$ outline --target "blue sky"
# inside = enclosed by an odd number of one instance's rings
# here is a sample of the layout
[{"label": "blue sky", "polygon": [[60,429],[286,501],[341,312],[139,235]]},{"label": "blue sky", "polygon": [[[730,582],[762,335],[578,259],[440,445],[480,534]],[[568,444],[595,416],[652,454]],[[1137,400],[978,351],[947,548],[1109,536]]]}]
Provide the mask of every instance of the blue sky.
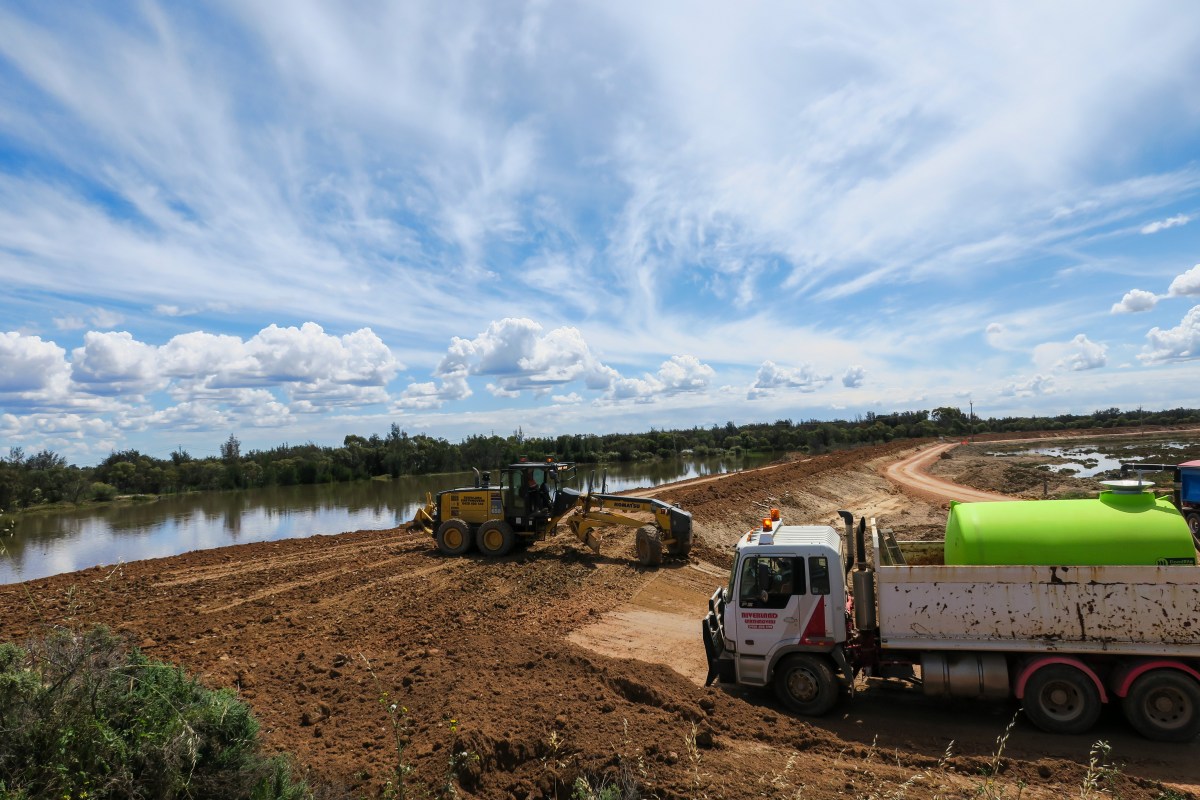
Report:
[{"label": "blue sky", "polygon": [[989,416],[1200,404],[1200,6],[1190,2],[936,3],[352,2],[50,3],[3,1],[0,14],[0,446],[54,450],[83,465],[130,447],[163,458],[178,446],[208,456],[232,433],[248,448],[385,433],[391,424],[456,440],[473,433],[561,434],[813,418],[957,405]]}]

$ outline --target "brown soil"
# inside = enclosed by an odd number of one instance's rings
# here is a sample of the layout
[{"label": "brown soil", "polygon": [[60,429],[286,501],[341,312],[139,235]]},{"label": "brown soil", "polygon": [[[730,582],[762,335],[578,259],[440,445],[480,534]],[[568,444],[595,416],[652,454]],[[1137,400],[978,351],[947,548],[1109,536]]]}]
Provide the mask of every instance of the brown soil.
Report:
[{"label": "brown soil", "polygon": [[[926,488],[901,490],[882,476],[886,466],[915,448],[908,442],[797,460],[716,480],[689,481],[658,492],[693,512],[698,541],[690,559],[643,570],[633,560],[632,530],[609,529],[598,557],[564,534],[500,561],[441,557],[428,537],[395,530],[244,545],[76,573],[0,588],[0,639],[22,639],[53,625],[108,624],[155,658],[180,663],[212,686],[234,686],[260,719],[269,748],[292,751],[325,798],[379,795],[400,761],[413,769],[403,780],[410,796],[461,794],[480,797],[573,796],[577,778],[632,790],[623,795],[669,798],[998,797],[1053,798],[1080,793],[1093,741],[1108,740],[1117,769],[1104,774],[1102,786],[1129,800],[1162,797],[1166,785],[1183,797],[1200,786],[1200,771],[1191,746],[1154,745],[1136,737],[1114,712],[1088,737],[1048,736],[1018,717],[999,755],[997,743],[1017,711],[1011,704],[935,703],[901,681],[875,682],[825,719],[801,720],[782,712],[767,692],[702,686],[706,670],[698,628],[709,594],[726,579],[730,545],[774,505],[791,521],[834,523],[839,506],[878,517],[894,528],[933,536],[944,523],[944,502]],[[969,472],[971,457],[954,455],[934,467]]]}]

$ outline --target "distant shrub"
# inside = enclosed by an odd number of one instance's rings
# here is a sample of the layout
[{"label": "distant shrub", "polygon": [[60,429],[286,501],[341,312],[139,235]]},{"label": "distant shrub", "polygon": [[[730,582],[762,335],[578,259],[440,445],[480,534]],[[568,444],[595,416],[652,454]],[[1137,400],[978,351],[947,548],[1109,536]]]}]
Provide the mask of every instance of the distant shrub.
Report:
[{"label": "distant shrub", "polygon": [[84,633],[58,631],[23,648],[11,643],[0,644],[0,800],[44,798],[118,798],[294,800],[310,796],[305,784],[292,780],[290,764],[281,755],[270,759],[260,753],[257,724],[247,706],[228,690],[207,690],[176,666],[152,661],[136,650],[128,650],[103,627]]},{"label": "distant shrub", "polygon": [[111,501],[117,496],[118,492],[117,488],[109,484],[101,482],[95,482],[91,484],[90,491],[91,499],[98,501]]}]

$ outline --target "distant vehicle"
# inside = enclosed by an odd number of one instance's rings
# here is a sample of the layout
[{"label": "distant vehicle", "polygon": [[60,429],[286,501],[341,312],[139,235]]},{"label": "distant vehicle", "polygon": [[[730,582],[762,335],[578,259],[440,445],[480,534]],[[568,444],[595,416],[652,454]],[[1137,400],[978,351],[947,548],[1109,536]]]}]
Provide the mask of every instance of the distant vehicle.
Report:
[{"label": "distant vehicle", "polygon": [[[582,493],[565,485],[575,476],[575,463],[549,460],[544,462],[522,461],[500,469],[500,482],[493,484],[489,473],[476,470],[476,485],[445,490],[429,496],[406,527],[432,535],[439,550],[446,555],[460,555],[476,550],[485,556],[498,557],[552,534],[564,519],[576,537],[598,554],[600,540],[592,531],[610,524],[636,528],[635,545],[640,564],[655,567],[662,562],[664,547],[668,555],[686,558],[692,546],[692,514],[659,499],[592,492]],[[639,519],[620,512],[646,512],[653,520]]]}]

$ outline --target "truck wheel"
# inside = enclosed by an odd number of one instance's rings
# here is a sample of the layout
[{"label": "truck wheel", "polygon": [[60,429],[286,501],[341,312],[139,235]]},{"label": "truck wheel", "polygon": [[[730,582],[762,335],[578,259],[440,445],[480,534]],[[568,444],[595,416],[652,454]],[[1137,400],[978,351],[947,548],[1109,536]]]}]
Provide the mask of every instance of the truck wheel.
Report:
[{"label": "truck wheel", "polygon": [[786,658],[776,667],[773,682],[776,695],[785,706],[792,711],[807,716],[820,716],[832,709],[838,699],[838,684],[832,669],[825,659],[807,655],[793,655]]},{"label": "truck wheel", "polygon": [[483,555],[491,557],[499,557],[508,554],[516,544],[516,535],[509,524],[501,520],[493,520],[484,523],[480,526],[476,535],[476,544],[478,549]]},{"label": "truck wheel", "polygon": [[452,518],[442,523],[438,528],[435,534],[435,541],[439,550],[446,555],[456,556],[464,554],[472,549],[474,543],[466,522],[460,519]]},{"label": "truck wheel", "polygon": [[1198,547],[1200,547],[1200,512],[1192,511],[1184,515],[1193,537],[1196,542]]},{"label": "truck wheel", "polygon": [[1024,698],[1024,710],[1026,715],[1035,726],[1047,732],[1065,734],[1078,734],[1089,730],[1099,718],[1102,708],[1098,690],[1090,678],[1078,669],[1064,664],[1053,664],[1037,670],[1027,683]]},{"label": "truck wheel", "polygon": [[1172,742],[1189,742],[1200,733],[1200,684],[1185,674],[1169,669],[1155,669],[1137,678],[1123,703],[1123,710],[1131,725],[1142,735],[1152,740]]},{"label": "truck wheel", "polygon": [[661,564],[662,558],[662,549],[661,534],[655,526],[647,525],[639,528],[636,533],[635,542],[636,550],[639,562],[644,566],[657,566]]}]

